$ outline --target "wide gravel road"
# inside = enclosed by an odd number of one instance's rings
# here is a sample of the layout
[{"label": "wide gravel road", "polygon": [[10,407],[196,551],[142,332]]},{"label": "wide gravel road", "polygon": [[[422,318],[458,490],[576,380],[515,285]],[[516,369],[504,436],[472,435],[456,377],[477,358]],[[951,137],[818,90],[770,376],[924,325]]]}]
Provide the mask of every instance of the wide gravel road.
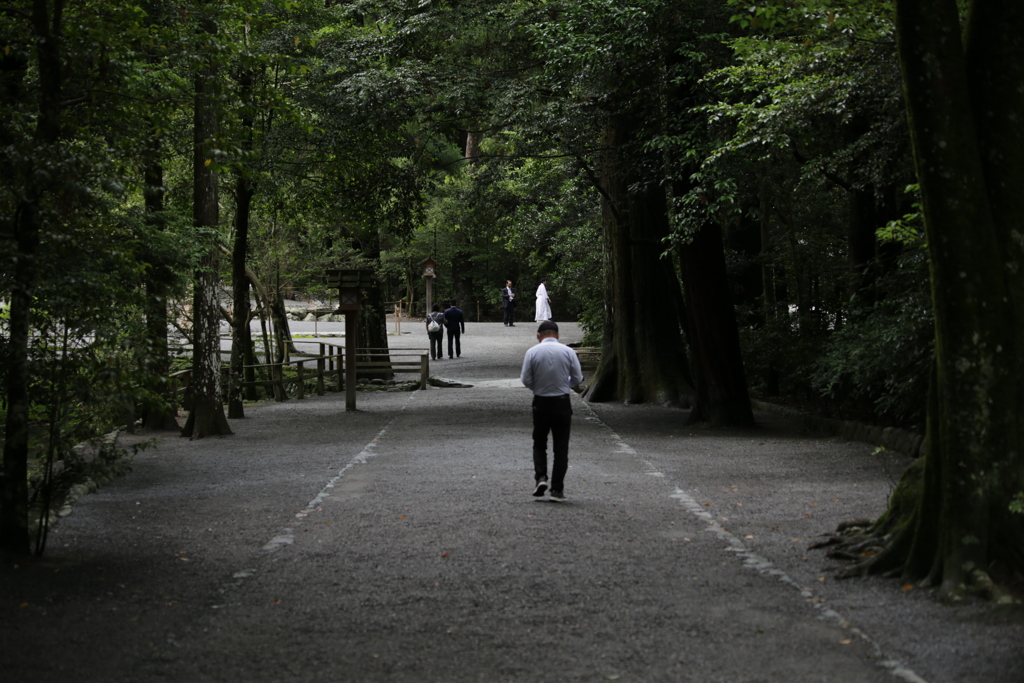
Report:
[{"label": "wide gravel road", "polygon": [[[357,412],[346,413],[343,393],[248,407],[245,420],[232,421],[234,436],[193,441],[168,435],[133,458],[133,473],[81,499],[53,533],[44,559],[2,562],[0,670],[6,682],[160,681],[621,681],[864,682],[901,681],[1012,683],[1024,682],[1024,622],[981,605],[942,606],[925,590],[887,579],[835,580],[836,564],[808,545],[844,520],[878,515],[907,459],[863,444],[819,438],[770,413],[758,413],[758,429],[734,431],[687,427],[684,411],[649,406],[587,405],[576,397],[565,504],[532,498],[529,392],[517,382],[522,353],[535,342],[534,325],[467,324],[462,358],[431,363],[431,375],[471,386],[399,393],[359,392]],[[406,325],[392,347],[426,348],[422,325]],[[563,342],[580,339],[578,327],[563,323]]]}]

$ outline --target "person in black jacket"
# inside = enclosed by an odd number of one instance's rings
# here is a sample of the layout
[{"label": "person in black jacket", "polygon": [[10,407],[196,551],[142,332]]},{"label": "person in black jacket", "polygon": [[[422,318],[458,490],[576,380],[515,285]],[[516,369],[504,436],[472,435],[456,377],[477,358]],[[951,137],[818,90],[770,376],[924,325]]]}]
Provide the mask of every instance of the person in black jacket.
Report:
[{"label": "person in black jacket", "polygon": [[[451,299],[449,307],[444,311],[445,325],[447,331],[448,351],[448,355],[450,359],[461,355],[461,334],[465,332],[465,321],[463,312],[457,307],[455,299]],[[454,343],[454,356],[453,353],[453,341]]]},{"label": "person in black jacket", "polygon": [[507,280],[506,285],[502,290],[503,321],[505,326],[514,326],[514,312],[516,304],[515,297],[515,292],[511,280]]},{"label": "person in black jacket", "polygon": [[[425,321],[430,347],[430,355],[432,359],[443,359],[443,339],[445,322],[445,318],[441,312],[438,304],[432,304],[432,313],[429,313]],[[436,332],[429,330],[432,322],[438,323],[438,328]]]}]

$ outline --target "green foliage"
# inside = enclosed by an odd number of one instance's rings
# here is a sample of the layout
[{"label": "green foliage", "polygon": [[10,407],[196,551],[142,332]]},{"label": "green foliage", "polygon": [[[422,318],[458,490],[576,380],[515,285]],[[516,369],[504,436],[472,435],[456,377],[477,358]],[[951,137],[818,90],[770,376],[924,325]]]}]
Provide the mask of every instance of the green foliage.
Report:
[{"label": "green foliage", "polygon": [[1024,492],[1020,492],[1015,495],[1009,506],[1010,511],[1019,514],[1024,514]]},{"label": "green foliage", "polygon": [[[916,246],[920,248],[926,248],[924,241],[923,208],[919,200],[913,203],[913,212],[905,214],[902,218],[889,221],[886,225],[877,230],[877,237],[881,243],[892,243],[907,246]],[[919,185],[915,183],[907,187],[905,192],[919,198]]]},{"label": "green foliage", "polygon": [[880,421],[921,427],[924,421],[925,401],[933,358],[934,326],[927,283],[924,252],[917,250],[907,253],[901,260],[899,268],[878,281],[874,303],[855,309],[843,326],[832,334],[816,361],[811,380],[812,386],[826,396],[866,407]]}]

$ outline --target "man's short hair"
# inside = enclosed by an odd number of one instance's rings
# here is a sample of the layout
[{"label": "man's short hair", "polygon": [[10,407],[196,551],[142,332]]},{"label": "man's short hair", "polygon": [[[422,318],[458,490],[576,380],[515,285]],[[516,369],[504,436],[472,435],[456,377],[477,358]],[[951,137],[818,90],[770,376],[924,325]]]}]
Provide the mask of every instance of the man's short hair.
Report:
[{"label": "man's short hair", "polygon": [[557,324],[549,320],[545,320],[540,323],[538,327],[538,334],[546,331],[552,331],[558,334],[558,328]]},{"label": "man's short hair", "polygon": [[453,308],[454,307],[457,305],[456,299],[452,299],[450,300],[450,304]]},{"label": "man's short hair", "polygon": [[432,307],[432,311],[439,311],[440,309],[438,304],[433,304]]}]

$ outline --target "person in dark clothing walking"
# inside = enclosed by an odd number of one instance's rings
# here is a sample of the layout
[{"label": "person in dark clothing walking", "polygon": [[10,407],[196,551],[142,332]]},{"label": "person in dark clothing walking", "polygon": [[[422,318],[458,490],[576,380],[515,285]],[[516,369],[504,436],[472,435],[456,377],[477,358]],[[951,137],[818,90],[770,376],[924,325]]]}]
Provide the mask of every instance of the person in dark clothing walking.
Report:
[{"label": "person in dark clothing walking", "polygon": [[514,326],[514,312],[516,304],[515,297],[515,292],[511,280],[507,280],[506,285],[502,290],[503,321],[505,326]]},{"label": "person in dark clothing walking", "polygon": [[[448,355],[450,359],[457,356],[461,356],[461,334],[465,332],[465,318],[462,310],[458,308],[456,300],[452,299],[449,306],[444,313],[445,324],[447,331]],[[453,353],[453,340],[454,342],[454,356]]]},{"label": "person in dark clothing walking", "polygon": [[547,434],[551,432],[553,457],[550,484],[550,500],[557,502],[564,501],[563,485],[568,466],[568,450],[572,412],[570,398],[570,390],[582,382],[583,376],[578,358],[574,350],[560,343],[557,324],[551,321],[542,321],[538,327],[537,338],[539,343],[528,350],[524,358],[521,374],[521,382],[534,393],[532,406],[533,426],[532,433],[534,470],[536,486],[532,496],[541,497],[549,487],[547,472]]},{"label": "person in dark clothing walking", "polygon": [[443,339],[445,323],[444,315],[440,311],[438,304],[432,304],[432,313],[429,313],[425,321],[430,347],[430,354],[432,359],[443,359]]}]

